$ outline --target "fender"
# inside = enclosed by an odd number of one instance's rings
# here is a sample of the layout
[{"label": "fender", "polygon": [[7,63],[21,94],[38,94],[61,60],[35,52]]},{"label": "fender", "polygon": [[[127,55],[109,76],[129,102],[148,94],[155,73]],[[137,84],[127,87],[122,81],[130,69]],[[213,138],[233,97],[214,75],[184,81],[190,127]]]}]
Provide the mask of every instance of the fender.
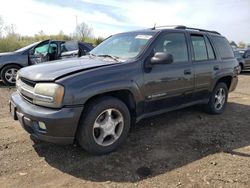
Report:
[{"label": "fender", "polygon": [[82,105],[86,103],[89,99],[96,96],[105,94],[106,93],[118,91],[125,90],[129,91],[133,96],[134,100],[136,104],[144,100],[144,97],[140,90],[138,85],[135,81],[131,80],[116,80],[114,81],[100,82],[88,85],[87,86],[80,89],[77,93],[82,93],[82,95],[76,95],[66,98],[64,98],[65,104],[66,105]]},{"label": "fender", "polygon": [[238,76],[234,74],[234,70],[231,69],[233,68],[228,68],[227,69],[223,69],[223,70],[218,72],[213,76],[215,76],[212,83],[210,88],[210,92],[212,92],[214,88],[220,79],[225,78],[226,78],[230,77],[231,79],[236,76]]}]

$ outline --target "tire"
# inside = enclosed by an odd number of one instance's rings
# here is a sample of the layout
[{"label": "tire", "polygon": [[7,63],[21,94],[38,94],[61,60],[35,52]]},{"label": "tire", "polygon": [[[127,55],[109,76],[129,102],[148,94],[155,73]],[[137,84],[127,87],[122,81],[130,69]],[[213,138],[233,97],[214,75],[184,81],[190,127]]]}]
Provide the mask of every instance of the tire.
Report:
[{"label": "tire", "polygon": [[15,86],[16,79],[16,75],[17,71],[21,68],[19,66],[15,65],[8,65],[4,67],[1,72],[1,78],[5,85],[10,86]]},{"label": "tire", "polygon": [[130,128],[131,120],[130,113],[126,105],[121,101],[115,98],[111,97],[102,97],[89,103],[86,109],[80,122],[79,127],[77,133],[77,140],[79,145],[88,152],[95,155],[101,155],[109,153],[114,151],[125,142],[129,132]]},{"label": "tire", "polygon": [[228,94],[228,89],[227,85],[223,82],[219,82],[215,87],[210,97],[210,99],[208,103],[205,107],[206,111],[211,114],[219,114],[223,113],[225,109],[227,104]]},{"label": "tire", "polygon": [[238,73],[239,74],[242,72],[243,68],[243,64],[241,63],[240,62]]}]

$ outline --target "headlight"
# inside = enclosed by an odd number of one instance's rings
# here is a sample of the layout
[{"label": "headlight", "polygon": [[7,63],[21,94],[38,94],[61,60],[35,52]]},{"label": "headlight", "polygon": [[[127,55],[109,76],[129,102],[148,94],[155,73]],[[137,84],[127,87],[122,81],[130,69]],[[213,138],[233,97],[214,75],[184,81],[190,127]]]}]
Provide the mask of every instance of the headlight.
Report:
[{"label": "headlight", "polygon": [[54,108],[58,108],[62,106],[62,102],[64,94],[64,87],[60,85],[53,83],[38,83],[35,85],[34,92],[34,96],[33,103],[39,105]]},{"label": "headlight", "polygon": [[19,80],[19,74],[17,73],[16,77],[16,81]]}]

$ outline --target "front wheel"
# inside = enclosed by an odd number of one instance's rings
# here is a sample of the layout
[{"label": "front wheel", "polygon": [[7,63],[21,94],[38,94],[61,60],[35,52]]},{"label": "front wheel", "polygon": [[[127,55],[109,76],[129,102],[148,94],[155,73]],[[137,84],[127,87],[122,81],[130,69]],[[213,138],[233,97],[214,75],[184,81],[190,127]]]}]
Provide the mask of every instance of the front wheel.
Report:
[{"label": "front wheel", "polygon": [[214,114],[222,114],[225,109],[227,103],[228,95],[228,88],[226,84],[222,82],[219,82],[215,87],[210,97],[209,103],[206,105],[206,109],[209,113]]},{"label": "front wheel", "polygon": [[9,65],[5,67],[4,67],[1,72],[1,76],[2,80],[3,81],[5,85],[10,86],[14,86],[16,82],[16,78],[17,72],[20,68],[19,66],[15,65]]},{"label": "front wheel", "polygon": [[89,152],[93,154],[100,155],[109,153],[115,151],[118,147],[124,143],[128,135],[130,127],[130,114],[128,109],[126,105],[121,101],[115,98],[111,97],[103,97],[91,102],[88,106],[81,121],[80,126],[78,130],[77,137],[78,142],[82,148]]}]

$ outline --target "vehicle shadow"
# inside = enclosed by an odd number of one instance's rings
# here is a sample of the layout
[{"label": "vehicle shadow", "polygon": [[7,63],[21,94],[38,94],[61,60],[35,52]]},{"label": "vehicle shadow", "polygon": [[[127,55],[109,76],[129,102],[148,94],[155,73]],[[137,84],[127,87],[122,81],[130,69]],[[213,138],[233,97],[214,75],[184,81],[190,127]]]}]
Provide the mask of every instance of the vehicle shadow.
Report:
[{"label": "vehicle shadow", "polygon": [[148,119],[142,121],[133,128],[125,145],[115,152],[108,155],[100,156],[93,156],[87,153],[77,146],[62,146],[40,142],[34,144],[33,146],[39,156],[44,157],[49,165],[75,177],[96,182],[108,181],[123,182],[137,182],[147,177],[153,177],[167,172],[193,162],[211,154],[222,152],[230,153],[249,157],[250,155],[233,151],[235,149],[250,145],[249,129],[250,119],[249,113],[250,106],[234,103],[229,103],[226,112],[222,115],[209,115],[201,111],[199,107],[193,107],[164,114],[163,115]]},{"label": "vehicle shadow", "polygon": [[0,82],[0,88],[14,88],[16,86],[6,86],[2,81],[1,79]]}]

